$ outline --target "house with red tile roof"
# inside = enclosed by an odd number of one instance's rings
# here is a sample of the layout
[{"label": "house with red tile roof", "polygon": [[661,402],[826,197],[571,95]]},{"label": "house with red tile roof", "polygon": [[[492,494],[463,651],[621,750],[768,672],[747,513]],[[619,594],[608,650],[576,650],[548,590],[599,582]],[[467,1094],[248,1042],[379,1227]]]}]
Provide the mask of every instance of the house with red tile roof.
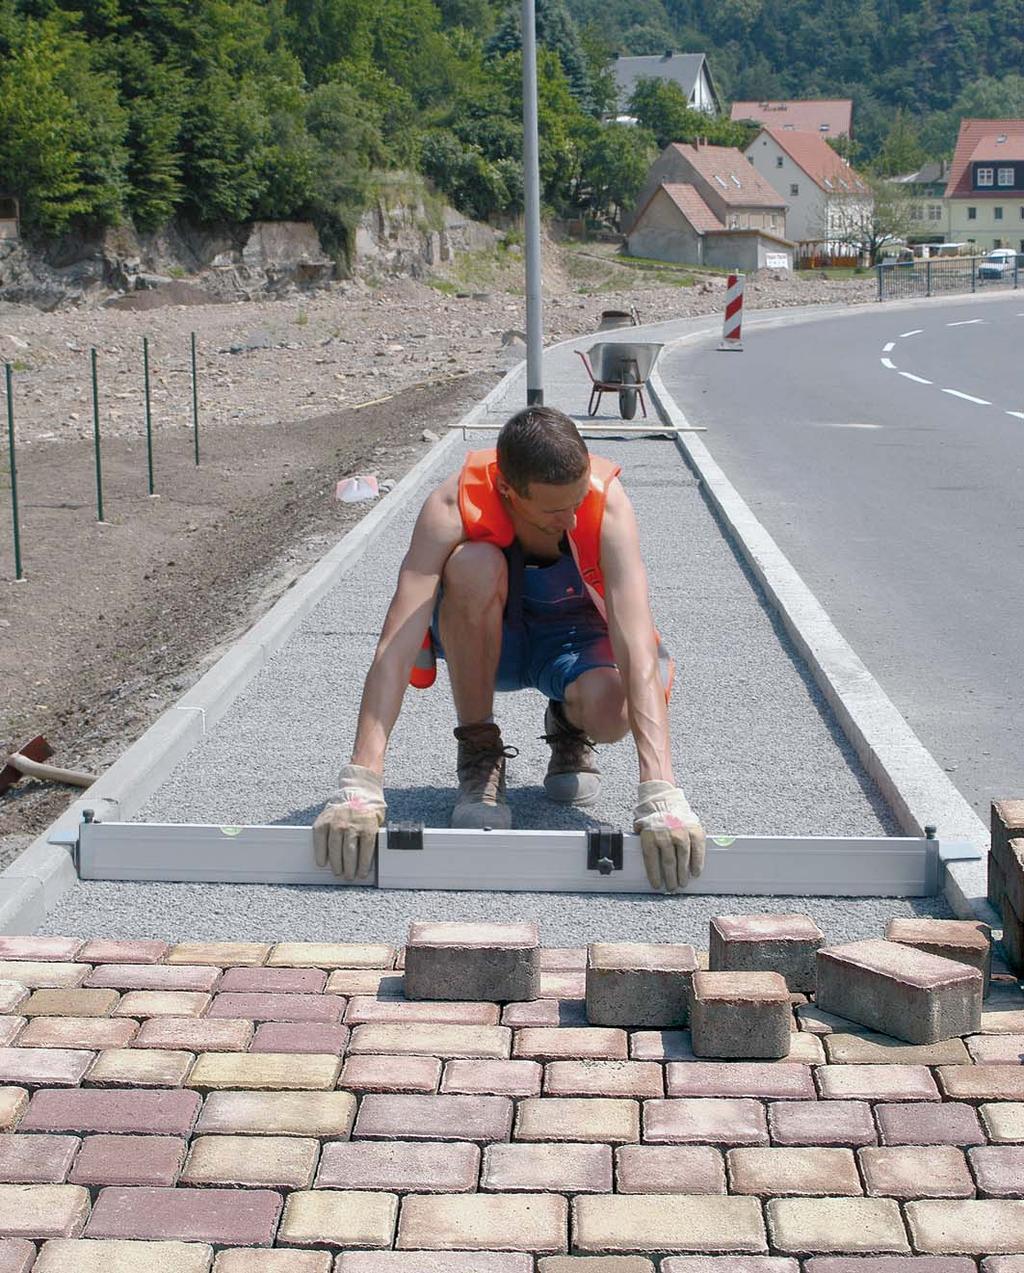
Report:
[{"label": "house with red tile roof", "polygon": [[852,99],[809,99],[788,101],[733,102],[730,116],[733,121],[748,121],[783,131],[816,133],[824,137],[852,137]]},{"label": "house with red tile roof", "polygon": [[946,188],[946,198],[949,211],[949,241],[973,243],[979,253],[998,247],[1009,247],[1024,253],[1024,119],[969,119],[962,120]]},{"label": "house with red tile roof", "polygon": [[838,251],[845,227],[863,217],[873,204],[873,197],[867,181],[859,174],[818,135],[810,132],[785,131],[773,127],[764,129],[746,149],[745,154],[750,164],[787,204],[787,235],[798,244],[816,245],[815,254],[822,250],[830,254],[849,255],[848,251]]}]

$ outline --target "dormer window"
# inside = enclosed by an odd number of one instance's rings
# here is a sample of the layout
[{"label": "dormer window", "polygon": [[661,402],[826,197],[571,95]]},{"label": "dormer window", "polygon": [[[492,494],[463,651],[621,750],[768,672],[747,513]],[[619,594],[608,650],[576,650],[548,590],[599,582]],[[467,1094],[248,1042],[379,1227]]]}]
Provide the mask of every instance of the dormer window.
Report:
[{"label": "dormer window", "polygon": [[998,184],[1001,187],[1012,187],[1014,184],[1014,171],[1013,167],[1000,167],[997,174]]},{"label": "dormer window", "polygon": [[976,170],[976,185],[979,187],[992,187],[994,183],[994,169],[991,167],[979,167]]}]

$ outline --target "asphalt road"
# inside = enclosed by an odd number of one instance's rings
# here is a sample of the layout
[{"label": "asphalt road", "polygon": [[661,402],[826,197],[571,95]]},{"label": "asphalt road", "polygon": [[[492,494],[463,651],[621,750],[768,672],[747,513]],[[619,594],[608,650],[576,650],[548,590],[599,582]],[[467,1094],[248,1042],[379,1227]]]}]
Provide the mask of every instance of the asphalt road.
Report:
[{"label": "asphalt road", "polygon": [[759,329],[747,323],[743,353],[717,353],[711,340],[669,351],[659,364],[664,382],[693,424],[708,425],[707,447],[926,746],[986,822],[991,799],[1024,795],[1024,380],[1020,367],[1024,332],[1024,292],[924,303],[913,308],[880,306],[848,316]]}]

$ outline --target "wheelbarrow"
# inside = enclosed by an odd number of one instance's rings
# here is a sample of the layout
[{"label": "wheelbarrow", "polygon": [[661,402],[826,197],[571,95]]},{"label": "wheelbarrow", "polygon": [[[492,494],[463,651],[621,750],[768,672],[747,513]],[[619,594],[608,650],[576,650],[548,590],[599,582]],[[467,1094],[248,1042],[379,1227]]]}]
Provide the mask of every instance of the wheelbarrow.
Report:
[{"label": "wheelbarrow", "polygon": [[638,400],[645,420],[647,416],[643,390],[663,345],[659,343],[625,342],[601,342],[590,347],[587,352],[577,351],[583,362],[591,382],[591,391],[587,414],[594,416],[598,410],[602,394],[610,392],[618,394],[621,418],[628,420],[635,416]]}]

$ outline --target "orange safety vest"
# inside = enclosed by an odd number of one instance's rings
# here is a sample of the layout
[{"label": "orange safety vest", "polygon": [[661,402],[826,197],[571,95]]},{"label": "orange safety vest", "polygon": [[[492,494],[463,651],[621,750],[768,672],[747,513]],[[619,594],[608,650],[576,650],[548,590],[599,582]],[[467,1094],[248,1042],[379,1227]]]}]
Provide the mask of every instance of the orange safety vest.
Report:
[{"label": "orange safety vest", "polygon": [[[460,474],[458,492],[459,509],[468,541],[491,543],[504,550],[515,540],[515,529],[496,486],[497,462],[495,448],[469,452]],[[591,454],[590,487],[576,514],[576,526],[567,533],[570,549],[587,591],[599,613],[607,621],[603,574],[600,562],[600,539],[608,487],[621,470],[621,466],[606,458]],[[428,688],[436,678],[436,662],[429,628],[410,675],[410,684],[417,688]],[[657,633],[658,654],[667,698],[674,678],[674,664]]]}]

